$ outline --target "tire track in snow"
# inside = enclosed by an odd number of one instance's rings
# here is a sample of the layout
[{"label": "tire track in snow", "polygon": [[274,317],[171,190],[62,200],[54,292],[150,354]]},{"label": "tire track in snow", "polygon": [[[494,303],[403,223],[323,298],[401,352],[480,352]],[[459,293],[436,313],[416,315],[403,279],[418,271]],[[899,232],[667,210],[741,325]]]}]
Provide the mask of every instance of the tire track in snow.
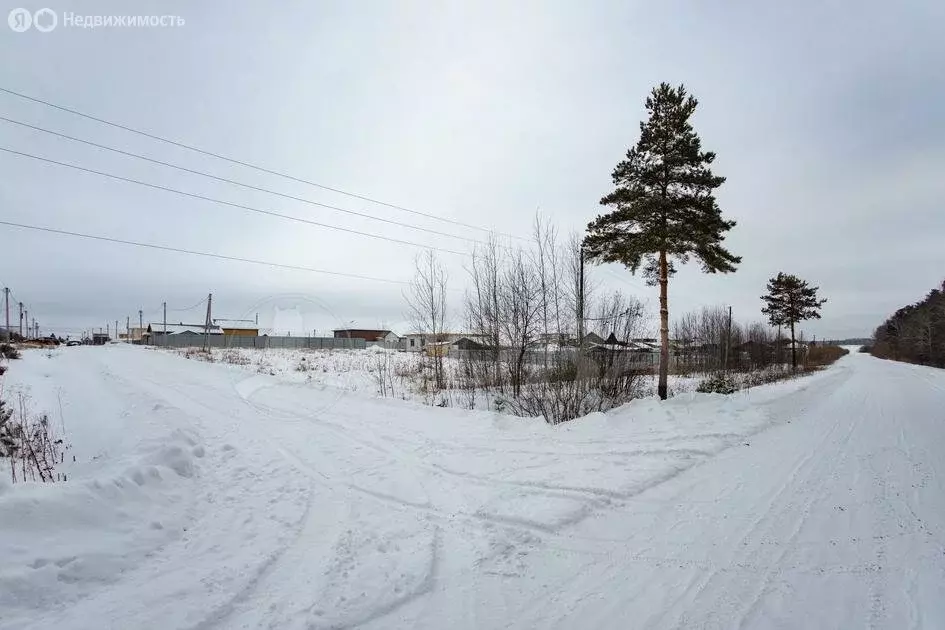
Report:
[{"label": "tire track in snow", "polygon": [[[732,548],[736,553],[735,564],[753,566],[758,565],[748,560],[750,554],[757,554],[762,549],[758,544],[752,545],[753,541],[763,538],[762,532],[780,527],[783,521],[772,515],[776,512],[788,515],[794,513],[792,501],[798,481],[811,479],[816,468],[829,453],[815,449],[802,452],[800,459],[769,498],[762,512],[742,534]],[[671,613],[675,620],[670,625],[679,629],[691,627],[693,623],[688,614],[708,589],[713,588],[727,598],[726,604],[730,609],[739,608],[739,603],[731,599],[733,590],[717,584],[735,574],[713,563],[709,565],[707,573],[696,582],[691,584],[676,597],[672,606],[666,608],[659,620],[665,620]],[[794,403],[789,409],[800,409],[796,416],[808,415],[810,406],[823,403],[823,399],[818,397],[824,389],[829,390],[828,399],[836,393],[836,380],[846,383],[849,373],[839,373],[836,378],[824,379],[814,386],[805,387],[800,401],[790,397],[776,399],[764,405],[772,409]],[[799,519],[795,520],[787,543],[794,539],[799,532],[813,499],[808,499]],[[820,446],[825,446],[839,427],[840,419],[838,416],[820,441]],[[769,561],[765,563],[769,568],[765,572],[765,583],[772,579],[775,564]],[[747,607],[750,611],[763,594],[764,583]],[[716,598],[712,614],[718,615],[720,603]],[[738,624],[743,624],[747,612],[741,612]],[[782,417],[789,415],[779,410],[769,412]],[[778,557],[783,558],[787,551],[785,545]],[[681,607],[682,611],[675,613],[670,611]],[[846,434],[847,441],[853,429]],[[775,422],[772,426],[781,425]]]},{"label": "tire track in snow", "polygon": [[[763,598],[767,594],[775,576],[781,573],[781,563],[792,547],[805,523],[810,519],[811,507],[815,502],[823,502],[826,497],[828,490],[827,486],[821,483],[816,485],[817,492],[804,492],[803,496],[807,497],[803,502],[799,518],[794,523],[786,540],[780,543],[780,551],[770,563],[765,571],[761,588],[757,590],[752,600],[742,614],[739,623],[739,628],[744,628],[750,616],[756,612]],[[839,444],[830,446],[830,452],[821,450],[821,461],[828,456],[833,455],[828,473],[823,476],[837,479],[837,472],[847,459],[849,455],[848,447],[854,433],[859,426],[862,416],[855,416]],[[839,394],[834,391],[824,404],[824,406]],[[839,415],[838,420],[831,431],[831,435],[839,425]],[[860,402],[865,407],[866,399]]]},{"label": "tire track in snow", "polygon": [[[288,541],[271,554],[262,562],[254,567],[252,573],[244,585],[224,601],[205,613],[203,619],[190,626],[190,630],[205,630],[221,626],[236,612],[239,605],[250,598],[257,590],[262,582],[276,570],[283,557],[294,547],[299,544],[306,526],[310,523],[315,493],[310,489],[306,496],[306,505],[296,528],[292,531]],[[198,418],[213,417],[220,425],[233,427],[239,425],[229,416],[221,413],[211,405],[185,391],[186,387],[169,388],[155,379],[143,379],[135,383],[114,375],[115,380],[124,381],[130,385],[136,385],[139,392],[141,382],[150,383],[148,394],[158,400],[168,407],[179,411],[194,422]],[[201,410],[199,415],[194,414],[168,398],[165,393],[169,389],[177,395],[186,398],[189,404]],[[330,486],[323,482],[321,487],[331,490]]]},{"label": "tire track in snow", "polygon": [[[137,403],[146,402],[148,406],[165,411],[175,411],[179,414],[178,421],[183,420],[204,442],[221,437],[207,430],[203,417],[213,418],[221,426],[229,426],[220,414],[211,407],[201,404],[184,395],[188,405],[180,405],[180,399],[172,400],[167,397],[168,388],[150,377],[133,380],[103,367],[102,374],[107,377],[106,382],[113,386],[117,385],[126,392],[133,393]],[[187,529],[187,533],[179,541],[161,548],[149,557],[149,561],[122,576],[125,582],[144,579],[148,574],[157,579],[165,579],[165,571],[173,572],[177,556],[190,554],[188,560],[193,561],[194,557],[191,548],[191,542],[196,541],[198,550],[213,554],[215,546],[207,547],[207,535],[201,536],[208,520],[218,519],[216,511],[204,511]],[[237,600],[246,590],[251,590],[279,560],[280,555],[291,545],[286,544],[276,548],[251,569],[246,585],[240,588],[235,596]],[[225,617],[234,598],[230,597],[221,602],[211,601],[204,605],[211,607],[202,620],[195,623],[185,623],[179,619],[181,628],[214,626]],[[208,579],[212,585],[221,577],[211,572],[204,575],[199,586],[205,586]],[[302,514],[306,514],[311,508],[311,492],[306,497]],[[205,467],[205,473],[209,470],[212,476],[219,477],[220,469]],[[213,505],[213,492],[201,496],[203,500]],[[221,524],[210,524],[211,532]],[[104,592],[106,606],[109,592]],[[232,529],[232,522],[227,522],[228,530]],[[290,496],[290,493],[277,494],[277,496]],[[229,479],[230,484],[241,475]],[[288,530],[291,539],[291,526]],[[181,393],[176,389],[171,389],[177,393]],[[300,519],[299,528],[304,519]],[[178,426],[179,422],[170,426]],[[279,521],[283,525],[287,524],[283,521]]]},{"label": "tire track in snow", "polygon": [[[455,470],[433,463],[425,463],[415,455],[402,450],[384,447],[375,441],[356,435],[353,429],[313,416],[276,408],[257,402],[252,402],[254,408],[267,410],[271,413],[288,414],[292,420],[314,424],[328,429],[346,439],[400,461],[410,461],[413,468],[425,471],[435,476],[451,476],[464,483],[470,483],[488,487],[511,487],[539,493],[544,496],[555,496],[582,500],[586,507],[585,516],[614,500],[627,500],[642,494],[652,488],[672,479],[695,466],[699,466],[745,439],[770,429],[779,423],[772,422],[745,433],[708,433],[703,436],[719,439],[725,437],[732,438],[730,442],[722,443],[715,451],[702,451],[690,449],[664,449],[631,451],[631,454],[649,455],[656,454],[671,454],[679,457],[679,461],[662,474],[656,474],[628,490],[619,491],[585,486],[568,486],[535,481],[499,479],[489,476]],[[533,531],[553,532],[560,528],[550,528],[539,523],[522,519],[518,523]],[[375,497],[397,501],[404,500],[388,495],[372,492]],[[425,507],[414,502],[404,501],[408,506]],[[579,520],[568,520],[568,525],[575,525]],[[475,513],[465,513],[470,517],[476,517]],[[516,525],[510,519],[509,525]]]},{"label": "tire track in snow", "polygon": [[[309,422],[328,429],[359,445],[386,455],[400,462],[411,461],[415,469],[423,469],[439,476],[446,475],[451,476],[464,483],[476,483],[491,487],[504,486],[523,488],[544,494],[576,495],[586,501],[598,502],[602,499],[628,499],[679,475],[694,466],[705,463],[710,457],[680,467],[659,478],[655,478],[630,491],[616,492],[594,488],[561,486],[536,482],[501,480],[450,469],[434,464],[425,464],[413,454],[408,455],[400,449],[383,447],[373,440],[352,434],[352,430],[329,421],[288,411],[296,420]],[[483,514],[457,513],[447,514],[436,508],[358,487],[352,486],[355,491],[369,494],[374,498],[402,509],[420,511],[433,518],[442,519],[446,523],[454,523],[458,518],[491,521],[518,529],[524,528],[538,535],[552,545],[563,527],[559,526],[553,527],[520,519],[488,516]],[[847,378],[848,374],[842,374],[840,379],[833,378],[808,392],[806,398],[814,398],[824,389],[833,385],[835,381]],[[767,423],[746,435],[751,436],[769,429],[780,424],[779,418]],[[715,455],[731,447],[730,443],[721,445]],[[585,518],[585,514],[563,526],[573,525]],[[734,438],[745,439],[745,434],[729,434]],[[719,438],[719,433],[708,433],[714,438]],[[273,410],[285,414],[285,410]],[[252,405],[259,408],[259,402]]]}]

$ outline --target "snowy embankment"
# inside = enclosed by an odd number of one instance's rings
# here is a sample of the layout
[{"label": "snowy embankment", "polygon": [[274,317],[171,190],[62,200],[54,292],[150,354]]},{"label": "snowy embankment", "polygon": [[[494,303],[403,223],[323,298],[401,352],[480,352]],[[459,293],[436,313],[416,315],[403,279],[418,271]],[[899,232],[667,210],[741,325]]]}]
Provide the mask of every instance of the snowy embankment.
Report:
[{"label": "snowy embankment", "polygon": [[[293,482],[290,466],[272,453],[250,466],[226,440],[225,424],[208,431],[208,425],[157,397],[149,396],[140,386],[148,371],[129,373],[124,366],[91,360],[87,348],[65,348],[55,351],[24,351],[22,359],[11,363],[3,389],[6,395],[27,392],[32,409],[61,417],[73,461],[65,461],[58,470],[68,473],[69,483],[11,485],[0,460],[0,465],[0,540],[0,627],[46,627],[30,621],[41,611],[56,610],[101,591],[128,571],[138,576],[144,589],[153,594],[121,605],[146,611],[156,600],[171,605],[176,591],[186,587],[178,574],[194,558],[202,558],[206,570],[194,569],[206,583],[222,589],[243,579],[242,571],[278,551],[306,509],[304,484]],[[230,564],[231,548],[251,544],[254,548],[244,568]],[[89,627],[108,627],[100,620],[88,620]]]},{"label": "snowy embankment", "polygon": [[[884,380],[914,366],[886,366],[867,357],[849,357],[818,375],[728,395],[685,394],[663,402],[650,398],[554,427],[537,420],[429,406],[211,364],[138,348],[108,346],[29,353],[8,372],[6,388],[29,388],[35,407],[54,409],[60,402],[76,462],[65,462],[68,484],[2,486],[0,498],[0,625],[4,628],[173,628],[500,627],[666,627],[766,625],[896,628],[921,613],[921,627],[945,618],[941,605],[945,492],[930,454],[904,441],[906,423],[932,441],[945,436],[940,426],[921,419],[945,398],[945,380],[921,373],[895,381],[910,397],[881,393]],[[911,614],[893,587],[905,578],[910,585]],[[807,610],[791,598],[794,592],[820,602]],[[911,476],[925,485],[897,498]],[[880,422],[865,422],[875,408]],[[910,416],[896,412],[911,403]]]}]

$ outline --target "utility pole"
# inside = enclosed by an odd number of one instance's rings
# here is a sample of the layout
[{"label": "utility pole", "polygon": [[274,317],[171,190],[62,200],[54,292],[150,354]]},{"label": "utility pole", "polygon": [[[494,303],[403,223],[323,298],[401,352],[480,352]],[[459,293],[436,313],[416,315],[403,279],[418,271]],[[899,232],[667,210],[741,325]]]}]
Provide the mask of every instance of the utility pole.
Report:
[{"label": "utility pole", "polygon": [[106,337],[110,339],[111,332],[110,329],[110,325],[107,321],[106,326]]},{"label": "utility pole", "polygon": [[23,303],[19,301],[19,334],[22,340],[23,336],[23,320],[24,314]]},{"label": "utility pole", "polygon": [[162,303],[163,315],[163,338],[164,346],[167,347],[167,330],[166,325],[167,327],[166,316],[166,301]]},{"label": "utility pole", "polygon": [[6,339],[8,343],[11,338],[9,316],[9,297],[10,289],[6,287],[4,289],[5,317],[5,325]]},{"label": "utility pole", "polygon": [[139,335],[140,335],[143,328],[143,313],[141,309],[140,308],[138,312],[139,316]]},{"label": "utility pole", "polygon": [[727,373],[728,367],[728,359],[730,350],[731,340],[732,309],[730,305],[728,308],[728,318],[727,333],[725,350],[724,357],[724,363],[723,368]]},{"label": "utility pole", "polygon": [[28,309],[26,309],[25,312],[26,333],[26,337],[24,338],[28,339],[30,335],[30,322]]},{"label": "utility pole", "polygon": [[211,318],[212,298],[212,293],[208,294],[207,313],[206,311],[204,350],[208,353],[210,349],[209,334],[212,320]]},{"label": "utility pole", "polygon": [[129,342],[131,341],[130,328],[130,316],[126,316],[126,341]]},{"label": "utility pole", "polygon": [[119,336],[119,333],[118,320],[115,320],[115,332],[116,340]]},{"label": "utility pole", "polygon": [[585,315],[584,310],[584,254],[583,245],[581,245],[579,252],[579,272],[577,304],[577,330],[579,347],[583,350],[585,333],[584,330]]}]

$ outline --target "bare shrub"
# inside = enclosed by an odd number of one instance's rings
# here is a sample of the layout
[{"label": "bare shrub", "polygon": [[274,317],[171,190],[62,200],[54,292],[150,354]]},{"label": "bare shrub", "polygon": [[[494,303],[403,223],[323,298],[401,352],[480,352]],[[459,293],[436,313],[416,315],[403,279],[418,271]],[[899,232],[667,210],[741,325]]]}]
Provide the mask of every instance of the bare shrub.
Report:
[{"label": "bare shrub", "polygon": [[[533,248],[503,246],[494,238],[475,251],[469,271],[471,283],[465,303],[467,325],[482,347],[461,353],[455,379],[463,406],[474,406],[477,398],[492,400],[497,409],[524,416],[543,416],[548,423],[556,423],[615,406],[642,394],[643,380],[639,364],[642,355],[634,353],[631,341],[643,328],[643,308],[637,300],[615,293],[597,301],[581,269],[580,239],[574,237],[562,243],[552,227],[536,219]],[[619,340],[613,348],[602,350],[585,345],[582,337],[588,320],[599,334]]]},{"label": "bare shrub", "polygon": [[17,359],[21,358],[21,355],[17,348],[13,345],[8,343],[0,343],[0,357],[10,360]]},{"label": "bare shrub", "polygon": [[200,348],[191,347],[184,350],[183,352],[183,356],[188,359],[197,360],[213,363],[215,359],[211,351]]},{"label": "bare shrub", "polygon": [[847,349],[834,345],[813,345],[807,349],[807,351],[803,358],[803,364],[805,369],[813,369],[830,365],[849,353]]},{"label": "bare shrub", "polygon": [[377,387],[377,394],[383,397],[395,397],[395,378],[400,378],[396,376],[393,362],[389,352],[375,352],[373,369],[371,370]]},{"label": "bare shrub", "polygon": [[242,366],[244,365],[248,365],[252,362],[248,357],[236,350],[227,350],[221,353],[219,360],[223,363]]},{"label": "bare shrub", "polygon": [[28,398],[19,392],[15,405],[10,405],[0,398],[0,458],[8,460],[10,469],[12,483],[27,481],[53,482],[66,480],[66,476],[55,471],[56,466],[64,461],[65,452],[68,448],[62,437],[56,437],[47,414],[31,414],[28,408]]}]

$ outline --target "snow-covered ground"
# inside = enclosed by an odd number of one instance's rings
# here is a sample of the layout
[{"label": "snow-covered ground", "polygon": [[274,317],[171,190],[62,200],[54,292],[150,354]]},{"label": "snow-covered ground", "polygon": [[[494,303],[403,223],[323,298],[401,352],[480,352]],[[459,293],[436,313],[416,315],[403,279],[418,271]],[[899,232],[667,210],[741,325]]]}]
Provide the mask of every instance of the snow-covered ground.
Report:
[{"label": "snow-covered ground", "polygon": [[945,372],[852,354],[824,372],[727,396],[684,394],[663,402],[650,398],[552,428],[542,422],[484,412],[434,408],[342,386],[200,362],[134,347],[110,346],[27,352],[6,374],[5,392],[28,389],[34,406],[64,423],[76,460],[63,465],[71,480],[65,484],[0,486],[0,627],[7,628],[605,628],[945,628]]},{"label": "snow-covered ground", "polygon": [[[240,371],[280,377],[283,381],[312,384],[317,387],[328,386],[367,395],[380,393],[379,380],[383,374],[387,383],[393,376],[395,391],[390,397],[420,400],[414,378],[421,368],[421,356],[417,353],[399,352],[373,347],[366,350],[335,349],[329,350],[292,349],[212,348],[210,355],[214,363],[225,365]],[[206,355],[194,348],[171,348],[145,347],[148,352],[168,353],[200,361],[206,361]],[[455,369],[455,361],[445,360],[449,369]]]},{"label": "snow-covered ground", "polygon": [[[421,374],[425,359],[418,353],[387,350],[375,346],[364,350],[253,349],[249,348],[211,349],[210,356],[214,363],[229,365],[233,369],[279,377],[294,382],[305,382],[318,387],[327,385],[348,391],[447,406],[468,408],[472,401],[476,408],[490,410],[494,406],[496,395],[483,390],[478,391],[471,402],[462,391],[448,390],[434,396],[424,392]],[[669,391],[674,394],[694,391],[703,377],[669,375]],[[460,383],[461,362],[452,357],[444,357],[444,367],[449,383]],[[194,349],[165,349],[151,347],[148,351],[165,352],[205,362],[207,355]],[[655,391],[655,377],[641,376],[648,389]]]}]

